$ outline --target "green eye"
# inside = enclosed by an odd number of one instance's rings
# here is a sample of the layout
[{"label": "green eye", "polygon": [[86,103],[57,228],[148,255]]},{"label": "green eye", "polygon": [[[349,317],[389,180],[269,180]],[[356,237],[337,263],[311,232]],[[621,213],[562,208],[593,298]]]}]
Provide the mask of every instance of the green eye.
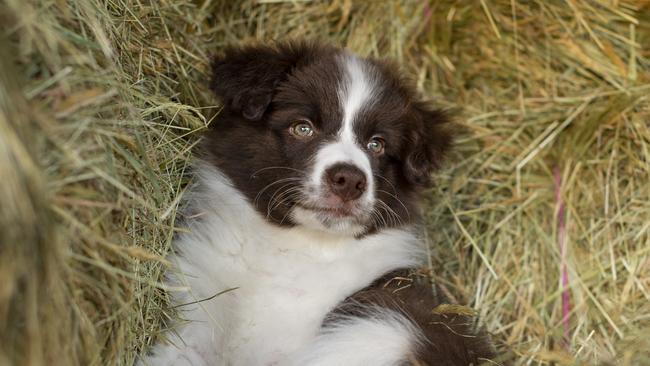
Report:
[{"label": "green eye", "polygon": [[367,149],[371,152],[376,155],[380,155],[383,154],[385,146],[385,141],[382,139],[378,137],[374,137],[368,142],[367,147]]},{"label": "green eye", "polygon": [[292,135],[299,138],[306,138],[310,137],[314,134],[314,130],[310,122],[306,120],[300,120],[292,125],[289,130]]}]

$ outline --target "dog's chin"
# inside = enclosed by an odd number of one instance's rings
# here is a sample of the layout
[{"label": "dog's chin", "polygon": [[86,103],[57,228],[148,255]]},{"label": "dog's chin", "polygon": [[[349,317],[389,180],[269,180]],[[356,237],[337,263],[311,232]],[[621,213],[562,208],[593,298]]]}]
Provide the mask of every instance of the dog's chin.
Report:
[{"label": "dog's chin", "polygon": [[312,206],[297,205],[292,209],[291,216],[293,222],[304,227],[311,229],[344,236],[357,236],[362,235],[368,231],[370,227],[370,216],[361,210],[350,210],[346,209]]}]

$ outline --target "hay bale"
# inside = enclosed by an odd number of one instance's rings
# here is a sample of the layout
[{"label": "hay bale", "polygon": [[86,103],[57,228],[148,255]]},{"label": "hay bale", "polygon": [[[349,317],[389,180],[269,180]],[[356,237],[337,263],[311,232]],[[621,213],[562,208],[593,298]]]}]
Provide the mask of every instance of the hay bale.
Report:
[{"label": "hay bale", "polygon": [[175,212],[188,178],[186,172],[192,147],[218,110],[205,86],[208,55],[231,43],[296,37],[323,38],[365,55],[395,58],[413,77],[421,91],[441,105],[459,110],[458,120],[467,129],[448,168],[438,175],[436,188],[429,193],[426,213],[434,273],[440,282],[453,289],[482,316],[498,341],[514,349],[520,364],[617,362],[630,365],[650,363],[648,338],[650,303],[650,102],[650,12],[647,1],[598,2],[577,0],[563,2],[487,0],[475,1],[394,2],[200,1],[153,2],[72,0],[65,2],[7,0],[0,5],[3,39],[0,45],[0,171],[4,180],[0,190],[0,364],[127,364],[158,335],[165,319],[175,315],[166,305],[166,289],[159,282],[174,231]]}]

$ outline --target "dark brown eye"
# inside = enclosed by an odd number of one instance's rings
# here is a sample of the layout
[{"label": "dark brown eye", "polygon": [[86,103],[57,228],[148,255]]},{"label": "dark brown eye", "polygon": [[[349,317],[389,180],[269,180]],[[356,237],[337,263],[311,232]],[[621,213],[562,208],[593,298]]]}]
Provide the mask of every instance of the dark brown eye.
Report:
[{"label": "dark brown eye", "polygon": [[379,137],[372,137],[374,138],[370,139],[367,145],[367,149],[372,153],[377,156],[383,154],[385,146],[385,140]]},{"label": "dark brown eye", "polygon": [[310,121],[306,120],[299,120],[290,126],[289,132],[294,136],[302,139],[311,137],[314,133],[314,129]]}]

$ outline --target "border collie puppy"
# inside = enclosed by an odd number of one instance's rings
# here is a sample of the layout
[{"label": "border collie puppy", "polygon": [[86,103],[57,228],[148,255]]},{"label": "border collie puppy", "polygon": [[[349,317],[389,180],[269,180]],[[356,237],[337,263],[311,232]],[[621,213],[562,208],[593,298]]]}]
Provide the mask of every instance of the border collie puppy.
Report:
[{"label": "border collie puppy", "polygon": [[[173,294],[173,305],[178,307],[185,322],[173,325],[173,331],[140,362],[145,365],[324,366],[470,365],[495,356],[489,340],[482,331],[469,325],[468,316],[450,316],[430,313],[437,304],[429,283],[394,287],[381,277],[400,269],[419,268],[426,255],[416,229],[420,192],[429,185],[430,175],[451,143],[445,116],[417,99],[413,91],[388,62],[357,57],[344,50],[316,43],[295,42],[226,49],[225,54],[214,59],[212,88],[225,106],[203,142],[201,160],[196,166],[197,182],[188,195],[187,230],[177,237],[171,259],[177,269],[166,274],[169,285],[186,287],[190,291]],[[397,278],[408,282],[408,273]]]}]

